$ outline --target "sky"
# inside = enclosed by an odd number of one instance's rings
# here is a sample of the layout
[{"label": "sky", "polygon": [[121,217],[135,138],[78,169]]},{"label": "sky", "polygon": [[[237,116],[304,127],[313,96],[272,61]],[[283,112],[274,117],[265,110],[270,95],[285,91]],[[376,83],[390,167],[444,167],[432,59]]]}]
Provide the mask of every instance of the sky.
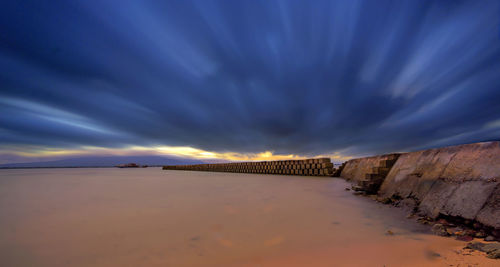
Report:
[{"label": "sky", "polygon": [[253,160],[326,156],[339,160],[362,156],[500,139],[500,1],[356,1],[256,0],[194,1],[184,0],[152,1],[136,0],[10,1],[2,1],[0,16],[0,163],[71,157],[77,155],[123,155],[148,154],[235,160]]}]

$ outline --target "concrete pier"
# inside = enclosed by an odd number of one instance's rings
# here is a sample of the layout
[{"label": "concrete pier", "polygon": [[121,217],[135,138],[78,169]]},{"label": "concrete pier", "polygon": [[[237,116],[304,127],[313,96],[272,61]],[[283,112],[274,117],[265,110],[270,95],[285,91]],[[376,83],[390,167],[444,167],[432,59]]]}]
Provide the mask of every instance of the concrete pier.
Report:
[{"label": "concrete pier", "polygon": [[292,160],[273,161],[251,162],[224,163],[216,164],[179,165],[162,166],[164,170],[179,170],[202,171],[228,172],[245,173],[271,174],[292,175],[317,176],[332,176],[334,171],[333,165],[329,158],[313,158],[315,159]]}]

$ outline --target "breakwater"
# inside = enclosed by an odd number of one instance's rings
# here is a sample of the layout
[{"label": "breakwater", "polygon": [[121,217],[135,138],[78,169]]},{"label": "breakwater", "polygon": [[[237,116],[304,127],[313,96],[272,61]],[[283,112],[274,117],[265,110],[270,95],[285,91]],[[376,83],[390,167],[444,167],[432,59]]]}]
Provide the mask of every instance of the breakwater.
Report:
[{"label": "breakwater", "polygon": [[341,171],[341,176],[346,179],[356,182],[361,186],[364,191],[371,193],[376,193],[387,175],[401,154],[397,153],[382,155],[354,159],[347,161]]},{"label": "breakwater", "polygon": [[339,176],[357,183],[355,190],[364,191],[369,194],[376,194],[379,200],[397,205],[410,207],[420,214],[435,219],[441,217],[462,219],[466,222],[478,222],[493,229],[495,235],[500,237],[500,142],[496,141],[461,145],[424,150],[414,152],[386,155],[348,160]]},{"label": "breakwater", "polygon": [[227,172],[244,173],[293,175],[316,176],[332,176],[334,172],[333,164],[329,158],[313,158],[315,159],[292,160],[273,161],[251,162],[222,163],[214,164],[179,165],[163,166],[163,170],[178,170],[201,171]]}]

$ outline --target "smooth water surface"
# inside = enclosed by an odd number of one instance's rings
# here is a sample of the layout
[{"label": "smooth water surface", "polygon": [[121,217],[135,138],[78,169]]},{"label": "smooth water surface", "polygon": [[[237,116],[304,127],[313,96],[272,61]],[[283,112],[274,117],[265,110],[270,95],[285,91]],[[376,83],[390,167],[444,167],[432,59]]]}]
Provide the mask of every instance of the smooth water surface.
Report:
[{"label": "smooth water surface", "polygon": [[[159,168],[132,169],[99,168],[98,169],[34,169],[0,170],[0,266],[285,266],[392,266],[441,264],[450,259],[445,255],[464,243],[451,239],[428,235],[428,228],[406,218],[401,210],[380,204],[364,197],[355,196],[344,189],[350,185],[338,178],[176,171],[164,171]],[[394,235],[387,234],[390,229]]]}]

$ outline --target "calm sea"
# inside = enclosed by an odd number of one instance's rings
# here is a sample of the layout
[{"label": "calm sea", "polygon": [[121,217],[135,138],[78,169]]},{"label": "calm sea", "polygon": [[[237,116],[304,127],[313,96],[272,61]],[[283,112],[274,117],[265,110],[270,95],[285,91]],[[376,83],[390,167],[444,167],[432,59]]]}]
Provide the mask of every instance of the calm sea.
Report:
[{"label": "calm sea", "polygon": [[377,203],[368,198],[356,196],[344,189],[350,185],[341,179],[332,178],[177,171],[164,171],[159,168],[132,169],[97,168],[93,169],[32,169],[0,170],[0,266],[263,266],[388,266],[415,265],[437,263],[442,257],[436,255],[461,244],[454,240],[427,234],[428,228],[408,219],[401,210]]}]

